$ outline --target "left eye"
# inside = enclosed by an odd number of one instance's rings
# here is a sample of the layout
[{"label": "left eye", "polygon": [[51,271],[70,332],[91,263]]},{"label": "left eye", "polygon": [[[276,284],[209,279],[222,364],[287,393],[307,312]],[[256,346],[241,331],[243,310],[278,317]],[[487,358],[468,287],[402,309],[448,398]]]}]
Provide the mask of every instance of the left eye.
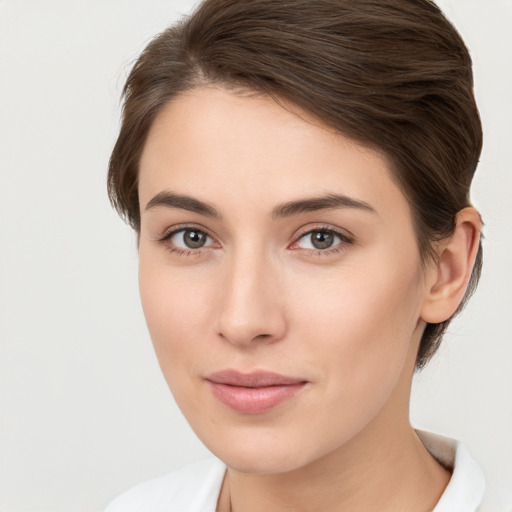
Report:
[{"label": "left eye", "polygon": [[173,233],[169,239],[174,246],[181,249],[198,249],[212,245],[212,239],[204,232],[200,230],[188,228],[189,229],[182,229]]},{"label": "left eye", "polygon": [[297,242],[297,246],[303,249],[318,250],[323,250],[328,249],[340,244],[343,240],[341,235],[333,231],[322,229],[311,231],[303,235]]}]

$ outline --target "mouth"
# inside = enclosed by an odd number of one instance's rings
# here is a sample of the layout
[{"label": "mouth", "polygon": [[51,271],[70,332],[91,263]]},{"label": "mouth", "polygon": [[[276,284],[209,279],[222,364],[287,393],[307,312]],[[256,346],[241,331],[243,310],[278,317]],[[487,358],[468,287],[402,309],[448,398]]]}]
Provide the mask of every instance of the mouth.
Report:
[{"label": "mouth", "polygon": [[294,396],[305,387],[308,381],[298,378],[281,375],[276,373],[259,371],[250,373],[243,373],[233,370],[225,370],[208,375],[206,379],[215,397],[223,404],[236,412],[243,414],[259,414],[271,410]]}]

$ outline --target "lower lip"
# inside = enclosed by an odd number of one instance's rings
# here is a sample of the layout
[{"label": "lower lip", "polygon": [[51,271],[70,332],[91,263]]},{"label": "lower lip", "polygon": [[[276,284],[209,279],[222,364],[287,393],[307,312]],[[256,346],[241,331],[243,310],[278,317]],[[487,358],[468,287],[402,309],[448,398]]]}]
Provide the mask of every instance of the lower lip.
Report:
[{"label": "lower lip", "polygon": [[280,385],[252,388],[235,386],[217,383],[209,381],[214,396],[222,403],[238,413],[249,414],[259,414],[270,410],[297,394],[306,384],[306,382],[288,385]]}]

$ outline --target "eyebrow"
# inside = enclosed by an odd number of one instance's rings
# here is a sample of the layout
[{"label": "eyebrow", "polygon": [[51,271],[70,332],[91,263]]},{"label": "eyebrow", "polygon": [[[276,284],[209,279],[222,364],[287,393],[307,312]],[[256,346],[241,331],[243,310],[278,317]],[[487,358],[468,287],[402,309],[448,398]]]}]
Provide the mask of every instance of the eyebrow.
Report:
[{"label": "eyebrow", "polygon": [[172,192],[165,191],[159,193],[150,200],[146,205],[145,210],[148,210],[155,207],[164,207],[181,209],[197,213],[206,216],[220,219],[222,217],[218,211],[212,206],[202,201],[196,199],[189,196],[172,193]]},{"label": "eyebrow", "polygon": [[[349,197],[341,194],[328,194],[328,195],[291,201],[277,206],[272,211],[271,216],[274,220],[300,214],[322,210],[341,208],[346,208],[357,209],[373,213],[377,213],[375,209],[367,202]],[[157,207],[163,207],[181,209],[197,213],[206,216],[221,219],[221,214],[211,205],[207,203],[186,195],[177,194],[167,191],[156,194],[146,205],[145,210]]]},{"label": "eyebrow", "polygon": [[274,208],[271,215],[274,219],[292,216],[294,215],[322,210],[341,208],[357,209],[373,213],[377,213],[375,209],[368,203],[364,201],[352,198],[348,196],[340,194],[328,194],[323,196],[298,200],[285,203]]}]

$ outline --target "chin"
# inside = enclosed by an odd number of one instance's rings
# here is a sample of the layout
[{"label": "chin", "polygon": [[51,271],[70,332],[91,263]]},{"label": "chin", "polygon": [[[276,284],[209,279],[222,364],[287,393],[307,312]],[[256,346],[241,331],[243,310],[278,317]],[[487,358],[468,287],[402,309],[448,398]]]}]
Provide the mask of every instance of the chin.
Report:
[{"label": "chin", "polygon": [[205,436],[198,433],[200,438],[210,451],[230,468],[242,473],[255,474],[274,474],[291,472],[303,467],[321,457],[323,453],[306,452],[304,440],[308,436],[294,436],[287,432],[279,432],[279,428],[258,428],[260,429],[238,427],[225,430],[221,433],[209,431]]},{"label": "chin", "polygon": [[300,468],[307,464],[307,461],[299,460],[295,454],[284,453],[272,446],[269,450],[263,451],[259,449],[255,450],[242,450],[219,453],[217,455],[229,468],[241,473],[252,474],[278,474],[291,472]]}]

